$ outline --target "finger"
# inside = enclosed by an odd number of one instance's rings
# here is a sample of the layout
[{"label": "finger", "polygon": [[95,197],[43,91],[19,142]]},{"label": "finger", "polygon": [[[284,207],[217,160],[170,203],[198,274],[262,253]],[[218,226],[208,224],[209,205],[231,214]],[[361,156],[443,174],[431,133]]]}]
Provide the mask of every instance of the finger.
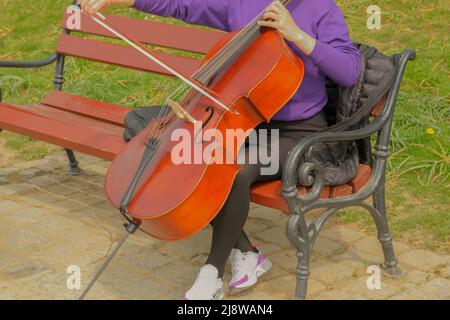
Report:
[{"label": "finger", "polygon": [[274,21],[270,21],[262,20],[258,22],[258,25],[265,27],[275,28],[275,30],[278,26],[278,23]]},{"label": "finger", "polygon": [[81,9],[84,10],[84,8],[87,2],[87,0],[78,0],[79,4]]},{"label": "finger", "polygon": [[281,10],[282,10],[286,9],[284,5],[279,1],[274,1],[273,4],[274,6]]},{"label": "finger", "polygon": [[89,0],[83,0],[81,5],[81,9],[85,12],[87,13],[90,8],[91,7],[90,2]]},{"label": "finger", "polygon": [[279,19],[279,15],[277,13],[271,12],[265,12],[263,16],[263,20],[270,20],[270,19],[274,21],[280,20]]},{"label": "finger", "polygon": [[276,6],[273,4],[272,4],[268,6],[265,11],[268,12],[274,12],[278,13],[280,12],[280,8]]},{"label": "finger", "polygon": [[96,7],[98,7],[99,3],[101,6],[103,3],[103,1],[99,0],[88,0],[88,4],[85,11],[90,15],[94,15],[96,11],[94,11]]},{"label": "finger", "polygon": [[97,12],[101,10],[104,4],[100,2],[97,3],[93,6],[91,8],[88,13],[91,15],[95,15]]},{"label": "finger", "polygon": [[290,14],[287,8],[279,1],[277,1],[276,3],[275,1],[275,6],[279,11],[282,14]]}]

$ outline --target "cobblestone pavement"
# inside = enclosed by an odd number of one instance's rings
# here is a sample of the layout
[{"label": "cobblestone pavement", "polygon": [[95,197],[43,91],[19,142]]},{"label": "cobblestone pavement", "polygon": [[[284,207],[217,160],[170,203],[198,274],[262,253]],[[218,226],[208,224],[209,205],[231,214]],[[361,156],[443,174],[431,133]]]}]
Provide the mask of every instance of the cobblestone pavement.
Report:
[{"label": "cobblestone pavement", "polygon": [[[78,155],[84,173],[77,177],[69,176],[65,170],[67,163],[63,154],[59,153],[37,161],[18,163],[14,167],[0,169],[0,299],[75,299],[81,291],[67,289],[68,267],[74,265],[81,267],[81,287],[85,286],[122,232],[122,219],[114,208],[109,205],[104,196],[103,183],[108,163],[86,156]],[[450,299],[450,257],[423,250],[411,248],[401,243],[394,243],[404,275],[394,279],[382,274],[381,279],[381,289],[368,290],[366,283],[368,266],[378,264],[383,260],[380,246],[375,238],[349,228],[337,225],[331,221],[321,234],[314,250],[308,294],[308,299]],[[192,283],[200,266],[204,263],[210,242],[211,230],[207,229],[187,240],[178,242],[161,242],[139,233],[131,237],[88,296],[91,299],[179,299]],[[278,212],[254,205],[246,229],[254,241],[274,263],[272,270],[262,277],[259,284],[254,288],[227,299],[291,299],[294,293],[296,260],[294,251],[283,234],[287,218]]]}]

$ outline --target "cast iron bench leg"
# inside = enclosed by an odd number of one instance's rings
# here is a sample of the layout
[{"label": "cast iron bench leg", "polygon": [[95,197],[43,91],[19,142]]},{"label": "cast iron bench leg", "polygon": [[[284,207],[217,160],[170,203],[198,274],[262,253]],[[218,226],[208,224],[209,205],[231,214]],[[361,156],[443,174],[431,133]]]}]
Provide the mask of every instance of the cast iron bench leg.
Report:
[{"label": "cast iron bench leg", "polygon": [[77,161],[73,151],[69,149],[65,149],[69,162],[69,173],[73,175],[78,175],[82,172],[81,171],[78,165],[79,164],[78,161]]},{"label": "cast iron bench leg", "polygon": [[313,243],[312,239],[308,230],[309,229],[303,214],[294,214],[289,217],[286,233],[288,239],[297,251],[297,259],[298,259],[296,275],[297,281],[295,292],[295,299],[305,300],[308,283],[310,263],[310,254]]},{"label": "cast iron bench leg", "polygon": [[398,261],[396,258],[393,246],[393,240],[392,235],[389,228],[385,202],[385,183],[384,177],[373,196],[373,203],[374,205],[373,210],[368,211],[373,211],[372,215],[374,218],[377,227],[378,239],[381,244],[385,259],[383,266],[383,270],[387,273],[392,276],[398,276],[402,274],[402,271],[397,267]]}]

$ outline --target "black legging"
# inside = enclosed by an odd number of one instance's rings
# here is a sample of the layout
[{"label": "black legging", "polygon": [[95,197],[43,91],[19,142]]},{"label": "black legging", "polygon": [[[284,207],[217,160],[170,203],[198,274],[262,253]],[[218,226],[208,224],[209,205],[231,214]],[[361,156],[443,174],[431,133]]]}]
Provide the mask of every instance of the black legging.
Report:
[{"label": "black legging", "polygon": [[[250,202],[250,190],[253,183],[265,181],[276,180],[280,178],[282,169],[271,175],[262,175],[261,170],[264,166],[260,164],[245,164],[237,175],[228,198],[221,210],[211,223],[213,230],[212,242],[210,254],[206,263],[214,266],[218,269],[220,278],[223,276],[225,264],[233,248],[246,252],[255,250],[243,229],[248,217]],[[281,168],[285,162],[288,152],[304,137],[314,133],[323,128],[327,125],[325,114],[321,112],[310,119],[300,121],[286,122],[273,121],[269,124],[260,125],[257,129],[279,129],[279,167]]]}]

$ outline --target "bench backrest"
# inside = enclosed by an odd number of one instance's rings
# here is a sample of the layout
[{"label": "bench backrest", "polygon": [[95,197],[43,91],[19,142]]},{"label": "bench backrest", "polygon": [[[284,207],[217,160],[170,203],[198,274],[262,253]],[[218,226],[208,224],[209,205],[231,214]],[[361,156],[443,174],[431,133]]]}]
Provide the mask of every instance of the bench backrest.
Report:
[{"label": "bench backrest", "polygon": [[[82,35],[87,34],[117,39],[117,37],[83,14],[81,20],[81,30],[71,31],[71,34],[61,34],[56,50],[57,53],[67,56],[71,56],[133,69],[168,75],[167,71],[151,61],[136,50],[126,45],[105,42],[98,39],[88,39]],[[111,15],[106,15],[112,22],[126,32],[130,34],[139,41],[147,45],[193,53],[206,54],[214,44],[224,37],[226,33],[217,31],[156,22]],[[200,66],[201,62],[199,58],[180,55],[172,52],[157,52],[157,56],[183,73],[190,75]],[[67,13],[61,23],[61,28],[67,29],[66,21],[68,17]]]}]

